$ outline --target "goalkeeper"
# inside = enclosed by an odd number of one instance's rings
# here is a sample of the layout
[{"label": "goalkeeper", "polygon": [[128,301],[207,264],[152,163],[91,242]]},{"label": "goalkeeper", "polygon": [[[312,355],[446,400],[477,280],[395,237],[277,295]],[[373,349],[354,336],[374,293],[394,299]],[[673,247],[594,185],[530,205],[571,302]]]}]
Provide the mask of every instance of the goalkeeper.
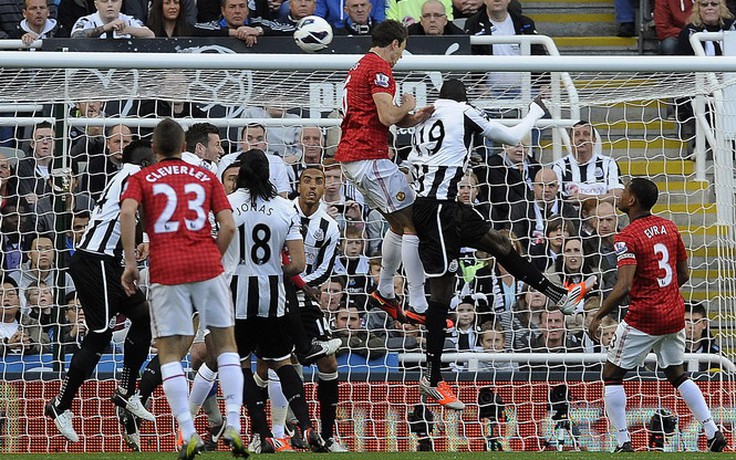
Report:
[{"label": "goalkeeper", "polygon": [[571,312],[583,298],[595,282],[595,277],[591,277],[583,283],[572,285],[567,290],[550,282],[541,272],[514,250],[511,242],[497,231],[472,206],[456,201],[458,184],[465,174],[470,154],[470,140],[473,134],[480,134],[494,141],[515,146],[544,114],[546,109],[539,97],[532,102],[527,116],[516,126],[509,128],[488,119],[477,109],[467,103],[466,88],[460,80],[450,79],[443,84],[432,115],[425,121],[416,126],[413,141],[413,151],[408,158],[419,175],[414,184],[417,197],[413,210],[413,218],[420,242],[419,253],[427,276],[430,280],[431,294],[426,322],[428,331],[427,346],[427,374],[420,379],[420,391],[424,398],[429,397],[448,408],[462,410],[464,405],[442,379],[440,370],[446,323],[458,265],[456,260],[463,246],[473,247],[489,253],[512,275],[540,291],[564,312]]}]

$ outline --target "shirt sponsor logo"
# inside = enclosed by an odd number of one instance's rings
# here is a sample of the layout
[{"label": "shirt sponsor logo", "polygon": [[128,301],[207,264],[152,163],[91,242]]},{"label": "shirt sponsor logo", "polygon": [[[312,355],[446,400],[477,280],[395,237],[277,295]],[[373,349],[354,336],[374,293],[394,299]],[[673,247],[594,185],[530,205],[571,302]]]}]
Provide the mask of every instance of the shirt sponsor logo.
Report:
[{"label": "shirt sponsor logo", "polygon": [[389,84],[389,79],[388,75],[381,73],[377,73],[375,77],[374,85],[379,86],[379,87],[388,88]]}]

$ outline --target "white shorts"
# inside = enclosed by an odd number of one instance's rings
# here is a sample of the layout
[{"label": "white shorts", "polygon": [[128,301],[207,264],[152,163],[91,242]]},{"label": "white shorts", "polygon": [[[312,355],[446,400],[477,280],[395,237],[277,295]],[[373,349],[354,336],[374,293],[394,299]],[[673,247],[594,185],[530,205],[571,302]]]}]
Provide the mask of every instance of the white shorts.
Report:
[{"label": "white shorts", "polygon": [[410,206],[414,203],[415,193],[409,184],[404,174],[395,163],[387,159],[380,159],[376,160],[365,160],[341,163],[343,174],[361,193],[370,207],[377,209],[385,214],[390,214]]},{"label": "white shorts", "polygon": [[620,368],[630,370],[642,365],[648,353],[652,352],[656,355],[658,364],[662,368],[683,364],[685,347],[685,329],[675,333],[660,335],[650,335],[635,328],[622,321],[617,328],[608,349],[607,360]]},{"label": "white shorts", "polygon": [[199,314],[199,330],[208,327],[217,327],[224,328],[234,326],[234,310],[230,293],[223,273],[214,278],[199,282],[175,285],[152,284],[150,288],[152,334],[154,338],[178,335],[187,336],[193,336],[195,332],[191,318],[195,309]]}]

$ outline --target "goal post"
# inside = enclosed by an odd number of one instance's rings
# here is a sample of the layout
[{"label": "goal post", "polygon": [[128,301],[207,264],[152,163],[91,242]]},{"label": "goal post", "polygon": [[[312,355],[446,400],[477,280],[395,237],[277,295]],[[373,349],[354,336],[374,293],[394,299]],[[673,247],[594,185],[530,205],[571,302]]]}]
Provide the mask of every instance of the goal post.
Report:
[{"label": "goal post", "polygon": [[[677,222],[688,251],[692,277],[682,290],[685,300],[707,305],[709,329],[722,354],[711,360],[706,353],[690,352],[687,360],[714,411],[714,416],[731,438],[736,421],[736,387],[733,361],[736,354],[736,258],[733,153],[733,139],[723,121],[728,103],[721,96],[733,90],[736,57],[556,56],[529,57],[405,56],[394,69],[398,93],[413,92],[419,106],[433,103],[444,78],[459,78],[467,84],[469,101],[513,125],[522,116],[539,87],[531,77],[514,97],[506,97],[487,83],[487,72],[550,73],[550,117],[536,124],[541,132],[533,151],[544,166],[570,152],[569,128],[580,119],[589,120],[599,133],[601,153],[614,157],[624,177],[652,177],[661,189],[656,212]],[[122,124],[145,137],[165,114],[159,108],[183,104],[200,114],[177,119],[184,128],[205,120],[219,127],[226,150],[238,151],[243,126],[260,123],[272,134],[268,146],[285,158],[301,156],[299,128],[318,125],[324,134],[324,155],[329,156],[338,142],[343,79],[359,55],[193,54],[0,52],[0,153],[7,157],[28,157],[34,126],[45,120],[56,126],[57,154],[69,168],[77,155],[105,156],[105,131]],[[501,355],[448,349],[446,377],[469,407],[460,414],[429,405],[435,450],[478,451],[500,445],[506,450],[536,450],[575,446],[593,450],[609,450],[614,441],[604,417],[599,354],[563,355],[530,354],[507,347]],[[6,355],[0,362],[0,452],[115,451],[126,449],[109,399],[121,363],[120,343],[114,343],[91,381],[85,384],[72,409],[81,443],[66,444],[43,414],[43,404],[58,391],[60,380],[55,359],[52,353]],[[388,343],[367,361],[361,348],[340,354],[340,396],[336,433],[351,450],[416,450],[418,436],[409,419],[420,400],[416,386],[421,349],[390,347]],[[698,425],[661,374],[651,372],[651,366],[628,375],[629,419],[637,445],[645,445],[647,421],[658,408],[666,408],[681,417],[677,435],[667,440],[667,450],[704,448]],[[173,450],[175,432],[165,399],[159,391],[152,406],[158,421],[141,427],[144,450]],[[569,417],[578,431],[560,432],[550,395],[562,383],[570,389]],[[26,210],[36,227],[3,228],[27,236],[45,230],[64,237],[37,218],[54,212],[31,206]],[[422,331],[407,331],[390,324],[370,334],[422,342]],[[106,102],[99,117],[75,112],[77,102]],[[307,396],[316,419],[316,372],[307,372]],[[402,152],[411,129],[394,131],[395,149]],[[478,337],[484,315],[478,311],[472,327]],[[583,325],[569,321],[567,333],[580,333]],[[678,118],[693,100],[695,109],[689,117]],[[701,361],[721,370],[700,372]],[[32,311],[24,291],[21,312]],[[196,425],[203,432],[206,421],[200,415]],[[21,247],[20,256],[27,260],[30,249]],[[499,292],[485,292],[487,300],[497,298]],[[374,313],[360,311],[364,323]],[[547,37],[536,37],[532,42],[546,43]],[[152,111],[141,109],[154,100]],[[67,256],[70,248],[56,248]],[[65,307],[57,300],[52,308]]]}]

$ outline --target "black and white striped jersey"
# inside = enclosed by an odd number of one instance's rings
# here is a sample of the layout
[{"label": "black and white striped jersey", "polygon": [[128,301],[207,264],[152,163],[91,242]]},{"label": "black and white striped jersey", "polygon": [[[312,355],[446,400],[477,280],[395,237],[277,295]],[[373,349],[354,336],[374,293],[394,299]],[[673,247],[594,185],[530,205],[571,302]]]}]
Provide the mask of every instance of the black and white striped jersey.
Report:
[{"label": "black and white striped jersey", "polygon": [[418,196],[442,200],[455,200],[459,184],[467,167],[474,134],[479,134],[492,138],[496,123],[491,122],[482,112],[469,104],[446,99],[438,99],[434,104],[435,111],[430,118],[415,127],[412,144],[413,149],[408,158],[415,170],[415,178],[414,187]]},{"label": "black and white striped jersey", "polygon": [[231,288],[233,292],[237,320],[256,317],[271,318],[284,316],[286,303],[281,254],[286,242],[292,240],[302,240],[300,221],[292,202],[278,196],[268,201],[258,198],[252,204],[249,192],[243,189],[239,189],[227,196],[233,209],[233,215],[236,227],[236,233],[223,258],[223,263],[227,274],[232,275]]},{"label": "black and white striped jersey", "polygon": [[[269,163],[269,178],[279,194],[285,193],[288,195],[292,190],[289,179],[288,168],[282,158],[276,155],[266,152],[266,157]],[[236,161],[243,152],[239,151],[223,156],[220,160],[218,168],[215,172],[222,182],[222,175],[229,166]]]},{"label": "black and white striped jersey", "polygon": [[337,222],[327,213],[325,204],[321,203],[317,211],[310,216],[306,216],[299,205],[298,197],[294,202],[294,206],[297,211],[301,225],[301,230],[304,240],[306,260],[306,268],[300,277],[311,286],[317,287],[324,283],[331,275],[335,260],[340,237],[340,233]]},{"label": "black and white striped jersey", "polygon": [[76,249],[91,253],[111,256],[117,258],[122,258],[122,247],[120,229],[120,198],[124,190],[129,177],[141,170],[141,166],[125,163],[108,183],[92,212],[88,226]]},{"label": "black and white striped jersey", "polygon": [[564,195],[568,196],[576,191],[588,195],[602,195],[612,190],[624,188],[621,178],[620,168],[612,157],[605,156],[599,153],[594,153],[590,161],[582,165],[570,154],[555,162],[552,167],[558,178]]}]

